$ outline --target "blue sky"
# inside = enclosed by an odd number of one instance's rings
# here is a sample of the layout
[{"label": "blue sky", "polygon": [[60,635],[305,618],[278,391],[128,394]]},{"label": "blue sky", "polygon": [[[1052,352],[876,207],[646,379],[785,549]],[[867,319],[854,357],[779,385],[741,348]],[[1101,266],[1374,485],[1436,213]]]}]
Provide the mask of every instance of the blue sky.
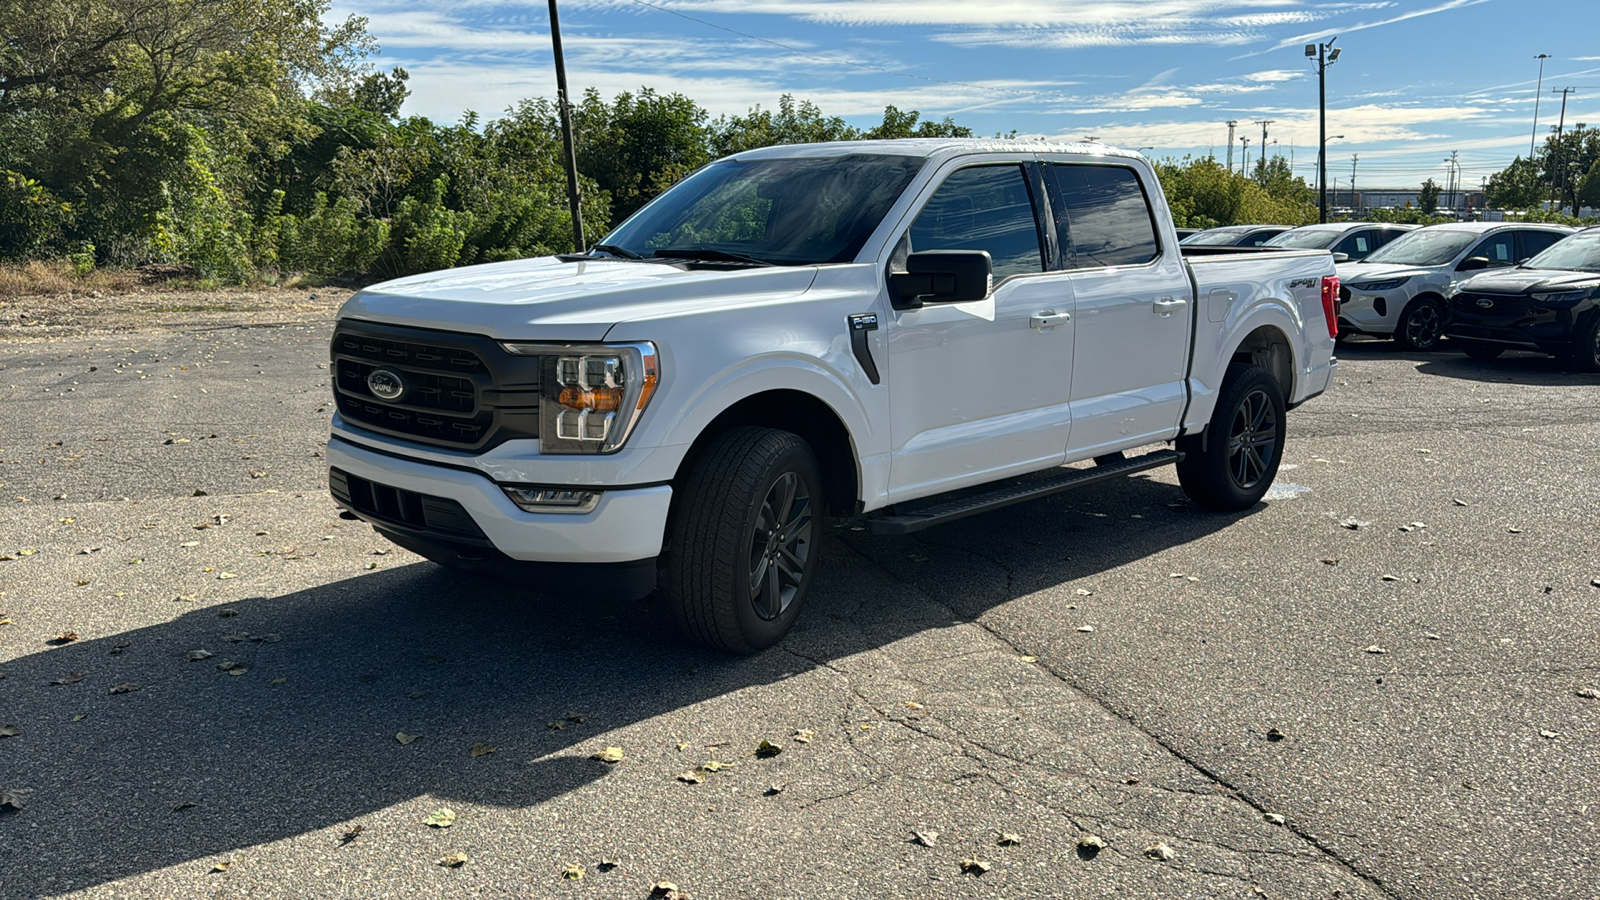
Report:
[{"label": "blue sky", "polygon": [[[878,122],[885,104],[955,120],[984,136],[1004,132],[1076,140],[1091,136],[1158,157],[1228,153],[1228,120],[1238,121],[1233,158],[1259,156],[1261,120],[1268,120],[1268,152],[1292,158],[1295,171],[1313,181],[1317,139],[1317,77],[1302,47],[1337,36],[1342,55],[1327,71],[1330,186],[1348,187],[1353,159],[1358,188],[1414,186],[1430,176],[1443,186],[1451,153],[1457,153],[1461,185],[1471,188],[1530,148],[1537,95],[1540,139],[1560,116],[1560,88],[1571,87],[1564,121],[1600,124],[1600,6],[1595,0],[1046,0],[559,0],[569,82],[575,95],[592,86],[607,97],[643,86],[690,96],[714,114],[740,114],[757,104],[771,108],[785,92],[863,127]],[[540,0],[370,0],[358,7],[340,2],[333,12],[364,15],[383,50],[374,63],[408,68],[413,92],[404,112],[454,122],[468,109],[492,119],[521,98],[555,96],[547,3]],[[1543,93],[1535,93],[1543,52]]]}]

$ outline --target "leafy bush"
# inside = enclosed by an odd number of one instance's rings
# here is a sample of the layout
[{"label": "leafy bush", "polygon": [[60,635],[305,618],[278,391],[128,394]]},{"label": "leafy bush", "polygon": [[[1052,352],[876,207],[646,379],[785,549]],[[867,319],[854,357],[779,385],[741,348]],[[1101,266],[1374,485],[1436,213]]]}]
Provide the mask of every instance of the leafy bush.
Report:
[{"label": "leafy bush", "polygon": [[21,261],[41,255],[64,240],[63,230],[72,220],[72,206],[60,201],[40,183],[11,170],[0,170],[0,259]]}]

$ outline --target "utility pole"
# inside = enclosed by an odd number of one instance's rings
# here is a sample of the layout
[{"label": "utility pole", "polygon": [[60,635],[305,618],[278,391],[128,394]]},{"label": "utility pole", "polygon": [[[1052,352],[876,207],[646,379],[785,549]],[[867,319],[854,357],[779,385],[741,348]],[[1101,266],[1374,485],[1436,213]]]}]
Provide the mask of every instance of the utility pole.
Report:
[{"label": "utility pole", "polygon": [[1577,92],[1575,88],[1568,87],[1551,92],[1562,94],[1562,103],[1554,147],[1554,154],[1556,158],[1554,165],[1560,167],[1552,170],[1552,190],[1551,211],[1554,212],[1558,207],[1560,190],[1565,180],[1565,157],[1561,141],[1564,129],[1564,115],[1568,94]]},{"label": "utility pole", "polygon": [[1235,136],[1235,128],[1237,124],[1237,120],[1227,120],[1228,132],[1227,166],[1231,174],[1234,159],[1233,154],[1233,148]]},{"label": "utility pole", "polygon": [[1250,137],[1241,136],[1240,141],[1243,148],[1242,153],[1240,174],[1247,177],[1248,167],[1248,146],[1250,142]]},{"label": "utility pole", "polygon": [[1359,157],[1358,154],[1352,154],[1352,173],[1350,185],[1351,192],[1349,205],[1353,210],[1357,208],[1356,193],[1355,194],[1356,182],[1356,175],[1357,165]]},{"label": "utility pole", "polygon": [[1268,136],[1268,125],[1275,124],[1275,120],[1263,120],[1255,123],[1261,126],[1260,158],[1265,165]]},{"label": "utility pole", "polygon": [[1535,57],[1539,62],[1539,73],[1536,91],[1536,102],[1533,123],[1533,132],[1530,138],[1530,153],[1529,158],[1530,164],[1534,159],[1540,98],[1542,94],[1542,71],[1545,59],[1550,58],[1550,55],[1541,53]]},{"label": "utility pole", "polygon": [[1325,76],[1327,67],[1335,62],[1342,50],[1333,46],[1338,37],[1334,37],[1325,42],[1305,45],[1305,56],[1316,60],[1319,89],[1319,222],[1327,222],[1327,190],[1326,153],[1327,132],[1326,123],[1326,93]]},{"label": "utility pole", "polygon": [[557,79],[558,101],[564,144],[569,203],[573,225],[575,252],[583,254],[587,249],[582,220],[579,187],[571,119],[571,109],[565,71],[556,0],[548,0],[555,68]]},{"label": "utility pole", "polygon": [[1448,160],[1450,175],[1448,180],[1449,186],[1449,207],[1454,217],[1456,206],[1456,193],[1459,186],[1459,172],[1458,151],[1452,151],[1451,156]]}]

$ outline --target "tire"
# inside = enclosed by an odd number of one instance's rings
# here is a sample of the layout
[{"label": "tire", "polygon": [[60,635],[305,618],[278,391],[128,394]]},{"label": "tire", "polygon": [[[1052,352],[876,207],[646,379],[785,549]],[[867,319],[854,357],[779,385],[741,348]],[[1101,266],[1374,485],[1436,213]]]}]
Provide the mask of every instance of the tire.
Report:
[{"label": "tire", "polygon": [[1411,351],[1428,352],[1438,348],[1442,334],[1446,309],[1441,301],[1431,296],[1420,296],[1409,302],[1402,312],[1393,335],[1394,342],[1402,348]]},{"label": "tire", "polygon": [[1588,327],[1580,331],[1570,349],[1560,357],[1565,368],[1580,372],[1600,372],[1600,312],[1592,312]]},{"label": "tire", "polygon": [[1469,358],[1479,361],[1490,361],[1496,359],[1503,354],[1506,348],[1500,345],[1474,341],[1457,341],[1452,342]]},{"label": "tire", "polygon": [[1186,495],[1200,507],[1221,511],[1239,511],[1255,505],[1269,489],[1278,470],[1286,437],[1285,424],[1286,405],[1280,385],[1264,367],[1236,362],[1230,366],[1207,430],[1204,434],[1180,438],[1176,447],[1186,455],[1176,466],[1180,484]]},{"label": "tire", "polygon": [[801,611],[819,563],[822,524],[820,513],[826,506],[818,464],[809,445],[796,434],[767,428],[737,427],[717,436],[679,486],[665,584],[680,631],[693,641],[727,652],[750,655],[774,644],[788,632]]}]

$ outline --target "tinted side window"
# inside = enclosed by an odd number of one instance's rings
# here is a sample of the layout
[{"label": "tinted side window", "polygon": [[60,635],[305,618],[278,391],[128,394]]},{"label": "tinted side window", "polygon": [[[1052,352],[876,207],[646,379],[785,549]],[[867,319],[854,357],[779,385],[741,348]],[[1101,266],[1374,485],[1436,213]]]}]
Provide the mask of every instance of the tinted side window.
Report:
[{"label": "tinted side window", "polygon": [[1371,238],[1372,233],[1363,231],[1352,234],[1342,240],[1333,248],[1333,252],[1346,253],[1352,260],[1361,258],[1371,252],[1375,247]]},{"label": "tinted side window", "polygon": [[1468,257],[1487,257],[1491,266],[1505,266],[1513,264],[1516,260],[1515,243],[1515,232],[1505,231],[1493,235],[1483,241],[1468,253]]},{"label": "tinted side window", "polygon": [[940,185],[914,221],[909,232],[912,253],[933,250],[982,250],[990,252],[996,281],[1011,275],[1042,272],[1043,262],[1039,232],[1024,171],[1020,165],[971,167],[954,172]]},{"label": "tinted side window", "polygon": [[1052,164],[1045,167],[1053,214],[1065,260],[1065,268],[1071,269],[1142,264],[1154,260],[1159,252],[1148,201],[1133,169],[1113,166]]},{"label": "tinted side window", "polygon": [[1381,248],[1383,246],[1406,232],[1398,229],[1381,229],[1370,233],[1373,235],[1373,249]]},{"label": "tinted side window", "polygon": [[1527,231],[1520,233],[1521,249],[1516,258],[1520,260],[1529,258],[1546,249],[1564,236],[1560,234],[1540,231]]}]

